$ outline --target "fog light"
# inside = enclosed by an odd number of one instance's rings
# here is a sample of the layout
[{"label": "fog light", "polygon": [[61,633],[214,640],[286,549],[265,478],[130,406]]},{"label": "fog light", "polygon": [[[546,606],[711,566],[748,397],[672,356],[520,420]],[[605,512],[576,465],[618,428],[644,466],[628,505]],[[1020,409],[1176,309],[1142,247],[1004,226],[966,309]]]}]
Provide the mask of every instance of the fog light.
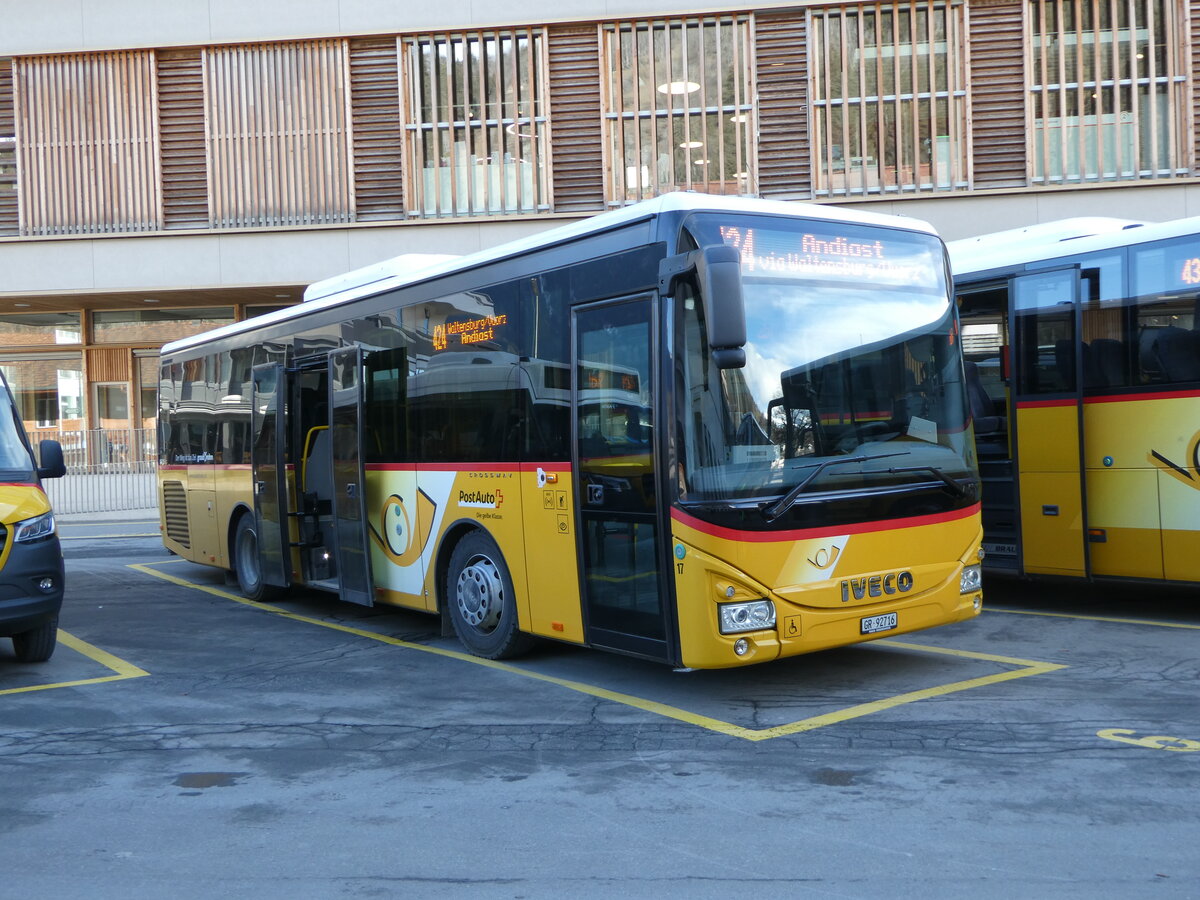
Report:
[{"label": "fog light", "polygon": [[55,587],[55,583],[53,577],[42,577],[37,583],[37,587],[44,592],[52,592]]},{"label": "fog light", "polygon": [[719,629],[722,634],[734,633],[773,628],[777,619],[773,603],[768,600],[758,600],[750,602],[719,604]]},{"label": "fog light", "polygon": [[744,656],[749,650],[749,643],[744,637],[736,641],[734,645],[734,651],[737,656]]},{"label": "fog light", "polygon": [[963,567],[960,578],[960,594],[970,593],[980,591],[982,586],[982,579],[981,566],[977,565],[972,565]]},{"label": "fog light", "polygon": [[981,607],[981,596],[976,596],[973,601],[973,606],[975,611],[979,611]]}]

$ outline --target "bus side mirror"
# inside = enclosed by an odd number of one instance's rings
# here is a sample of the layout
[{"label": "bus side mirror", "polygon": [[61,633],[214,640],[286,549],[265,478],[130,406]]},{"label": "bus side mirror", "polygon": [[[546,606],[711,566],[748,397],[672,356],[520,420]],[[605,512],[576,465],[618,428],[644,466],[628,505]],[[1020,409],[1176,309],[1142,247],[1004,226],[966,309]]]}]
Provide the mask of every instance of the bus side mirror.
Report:
[{"label": "bus side mirror", "polygon": [[66,475],[66,468],[61,444],[55,440],[42,440],[39,444],[39,455],[41,463],[37,470],[38,478],[58,478]]},{"label": "bus side mirror", "polygon": [[707,337],[714,363],[721,369],[744,367],[746,362],[744,347],[746,340],[745,314],[739,251],[726,244],[707,246],[680,256],[664,259],[660,265],[660,291],[670,294],[679,278],[694,271],[705,306]]}]

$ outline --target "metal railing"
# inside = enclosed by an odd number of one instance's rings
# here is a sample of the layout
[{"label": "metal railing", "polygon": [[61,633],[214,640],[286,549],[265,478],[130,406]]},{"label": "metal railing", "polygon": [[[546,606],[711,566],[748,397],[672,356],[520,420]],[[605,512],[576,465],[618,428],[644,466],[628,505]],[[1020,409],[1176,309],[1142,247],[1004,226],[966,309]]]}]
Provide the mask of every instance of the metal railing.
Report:
[{"label": "metal railing", "polygon": [[44,486],[56,512],[62,514],[152,509],[157,507],[156,484],[157,459],[156,436],[153,429],[126,428],[67,431],[32,429],[29,436],[36,455],[41,439],[56,439],[62,446],[67,469],[66,477],[44,480]]}]

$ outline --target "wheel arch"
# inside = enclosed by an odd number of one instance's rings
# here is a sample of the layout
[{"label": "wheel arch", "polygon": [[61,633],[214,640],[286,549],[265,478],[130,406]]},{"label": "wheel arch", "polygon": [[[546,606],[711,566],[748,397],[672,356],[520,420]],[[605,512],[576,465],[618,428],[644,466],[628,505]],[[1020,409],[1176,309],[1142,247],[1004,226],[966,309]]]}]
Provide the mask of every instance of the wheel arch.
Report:
[{"label": "wheel arch", "polygon": [[433,580],[435,596],[436,610],[442,618],[444,628],[449,626],[448,597],[448,587],[447,580],[450,560],[457,545],[468,535],[475,532],[486,534],[495,544],[495,540],[486,529],[467,519],[461,519],[451,524],[443,533],[434,558]]}]

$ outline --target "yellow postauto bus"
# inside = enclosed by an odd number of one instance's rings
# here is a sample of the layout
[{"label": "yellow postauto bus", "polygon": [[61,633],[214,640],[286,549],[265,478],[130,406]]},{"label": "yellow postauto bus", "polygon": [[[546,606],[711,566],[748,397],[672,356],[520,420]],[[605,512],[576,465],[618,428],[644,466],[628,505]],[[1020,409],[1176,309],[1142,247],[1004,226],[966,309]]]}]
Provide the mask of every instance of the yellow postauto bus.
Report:
[{"label": "yellow postauto bus", "polygon": [[0,636],[10,637],[16,659],[20,662],[44,662],[51,657],[56,646],[58,619],[64,595],[64,564],[51,505],[42,487],[42,479],[64,476],[66,472],[61,446],[56,440],[41,440],[36,459],[5,378],[0,372]]},{"label": "yellow postauto bus", "polygon": [[1200,274],[1200,217],[1155,224],[1108,218],[1076,218],[951,242],[950,248],[963,331],[983,487],[986,564],[994,572],[1082,579],[1137,579],[1155,582],[1200,582]]},{"label": "yellow postauto bus", "polygon": [[228,569],[251,599],[301,584],[362,604],[390,604],[440,615],[471,652],[491,659],[516,655],[538,637],[607,649],[682,667],[723,667],[755,663],[971,618],[981,607],[979,487],[944,245],[928,226],[910,220],[799,204],[673,193],[464,258],[414,262],[405,257],[312,285],[300,305],[169,344],[161,351],[160,490],[165,547],[189,560]]}]

